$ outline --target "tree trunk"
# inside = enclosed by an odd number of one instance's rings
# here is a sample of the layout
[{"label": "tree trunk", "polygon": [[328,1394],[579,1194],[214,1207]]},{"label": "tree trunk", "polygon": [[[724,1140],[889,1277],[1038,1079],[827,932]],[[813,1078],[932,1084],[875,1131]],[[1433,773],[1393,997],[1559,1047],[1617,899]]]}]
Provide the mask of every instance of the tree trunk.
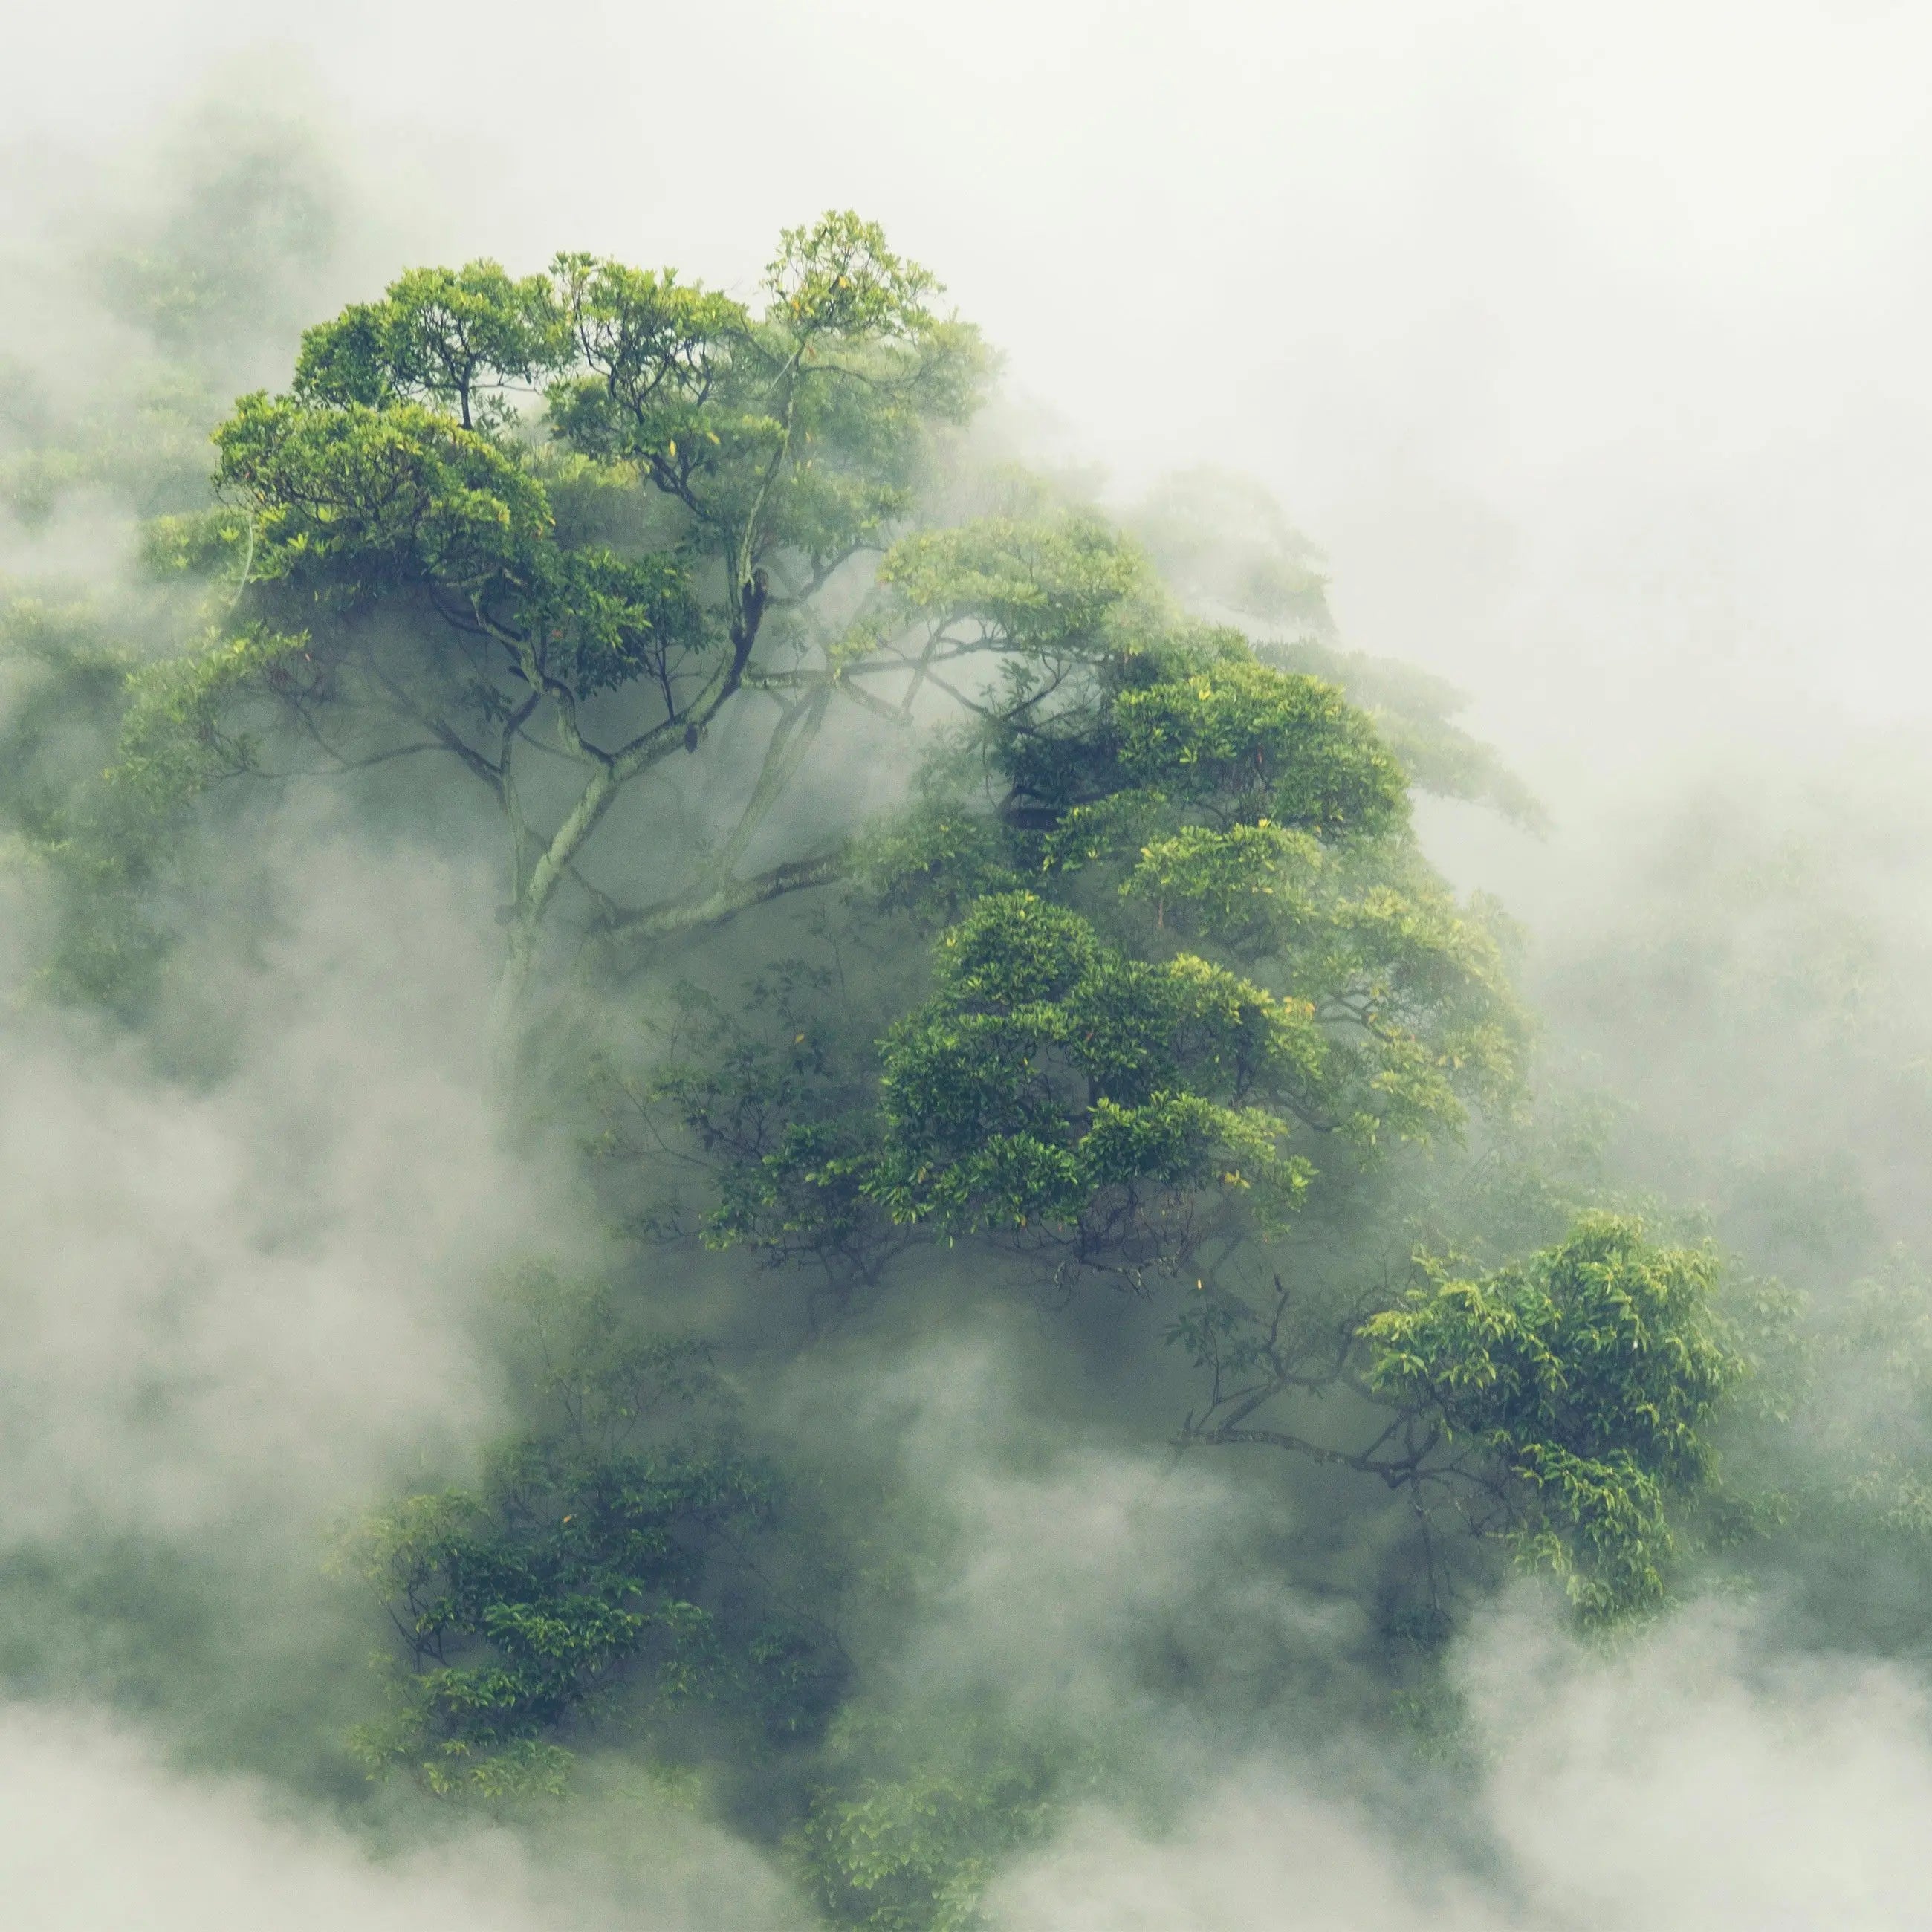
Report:
[{"label": "tree trunk", "polygon": [[520,904],[510,925],[505,959],[488,1008],[485,1025],[485,1046],[489,1066],[500,1088],[507,1094],[514,1084],[524,1008],[535,971],[542,937],[541,914],[530,916]]},{"label": "tree trunk", "polygon": [[509,923],[505,960],[486,1021],[486,1046],[490,1066],[506,1092],[513,1084],[524,1010],[540,953],[545,913],[571,864],[616,797],[622,782],[610,764],[601,765],[521,885]]}]

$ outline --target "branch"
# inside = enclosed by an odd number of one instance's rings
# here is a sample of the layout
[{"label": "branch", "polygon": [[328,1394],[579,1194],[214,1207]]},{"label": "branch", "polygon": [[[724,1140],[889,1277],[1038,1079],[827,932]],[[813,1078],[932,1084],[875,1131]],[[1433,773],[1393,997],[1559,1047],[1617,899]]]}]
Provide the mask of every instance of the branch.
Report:
[{"label": "branch", "polygon": [[740,614],[732,620],[732,657],[680,717],[667,717],[612,754],[599,754],[614,784],[621,785],[679,747],[694,752],[702,733],[743,685],[766,604],[766,574],[760,568],[737,590],[734,600]]},{"label": "branch", "polygon": [[897,727],[907,722],[898,707],[884,702],[859,686],[848,682],[845,675],[841,675],[833,688],[855,704]]},{"label": "branch", "polygon": [[504,794],[502,770],[462,739],[446,722],[421,706],[385,670],[374,655],[364,651],[358,652],[365,669],[388,694],[397,706],[431,735],[440,746],[458,755],[467,768],[487,784],[500,802]]},{"label": "branch", "polygon": [[688,894],[622,915],[610,922],[608,930],[626,937],[649,939],[670,937],[725,922],[740,912],[795,892],[831,884],[844,876],[851,855],[844,844],[832,851],[814,857],[789,861],[744,880],[728,880],[710,890]]},{"label": "branch", "polygon": [[1256,1444],[1275,1447],[1324,1463],[1377,1476],[1392,1490],[1418,1481],[1424,1473],[1421,1465],[1440,1443],[1440,1432],[1432,1426],[1424,1442],[1409,1454],[1394,1461],[1377,1460],[1373,1451],[1391,1432],[1384,1431],[1368,1451],[1353,1453],[1332,1448],[1281,1430],[1226,1426],[1209,1429],[1193,1425],[1190,1420],[1177,1441],[1181,1447],[1192,1441],[1214,1444]]},{"label": "branch", "polygon": [[713,877],[721,886],[729,880],[751,839],[795,774],[822,726],[832,690],[826,684],[784,712],[776,728],[750,798],[713,867]]},{"label": "branch", "polygon": [[320,767],[292,767],[279,771],[261,770],[254,775],[265,780],[276,781],[302,776],[332,776],[350,772],[368,769],[400,758],[422,752],[446,750],[449,748],[436,741],[422,741],[398,746],[360,758],[350,758],[325,744],[321,747],[335,760],[332,765]]}]

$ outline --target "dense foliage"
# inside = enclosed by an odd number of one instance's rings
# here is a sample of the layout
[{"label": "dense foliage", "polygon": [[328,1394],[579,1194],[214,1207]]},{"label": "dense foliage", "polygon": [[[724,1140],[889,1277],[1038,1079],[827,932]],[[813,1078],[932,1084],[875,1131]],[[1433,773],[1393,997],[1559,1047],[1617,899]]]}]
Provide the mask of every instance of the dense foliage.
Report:
[{"label": "dense foliage", "polygon": [[[1439,1278],[1364,1324],[1372,1385],[1447,1444],[1468,1440],[1482,1456],[1474,1479],[1525,1520],[1517,1534],[1569,1580],[1573,1595],[1600,1616],[1660,1596],[1670,1541],[1665,1499],[1703,1480],[1713,1461],[1706,1425],[1742,1366],[1712,1322],[1712,1261],[1707,1253],[1650,1247],[1637,1226],[1600,1216],[1587,1219],[1562,1246],[1478,1282]],[[1472,1472],[1452,1462],[1436,1480],[1468,1479]]]},{"label": "dense foliage", "polygon": [[[854,214],[785,233],[755,301],[580,254],[524,276],[488,262],[414,270],[292,341],[289,292],[266,283],[260,356],[286,384],[217,399],[252,271],[198,230],[114,286],[195,396],[112,453],[52,416],[5,471],[20,516],[45,520],[66,488],[113,487],[138,530],[131,588],[6,598],[0,794],[14,870],[34,884],[30,982],[185,1084],[218,1079],[226,1042],[200,980],[261,941],[267,832],[299,784],[328,784],[347,850],[443,854],[496,958],[494,999],[473,1029],[502,1142],[532,1172],[567,1172],[572,1226],[532,1228],[491,1348],[514,1427],[373,1496],[338,1552],[388,1650],[352,1747],[376,1784],[514,1808],[632,1765],[770,1850],[830,1923],[902,1932],[968,1928],[991,1876],[1084,1792],[1161,1796],[1144,1711],[1232,1738],[1324,1718],[1309,1676],[1364,1682],[1378,1724],[1438,1709],[1444,1642],[1512,1566],[1552,1579],[1589,1624],[1656,1613],[1702,1576],[1802,1576],[1814,1615],[1842,1602],[1825,1573],[1892,1580],[1888,1643],[1919,1645],[1932,1470],[1926,1288],[1870,1202],[1832,1218],[1826,1155],[1674,1142],[1646,1165],[1642,1117],[1610,1118],[1537,1042],[1508,920],[1439,876],[1418,830],[1419,794],[1466,800],[1534,826],[1538,808],[1430,677],[1338,648],[1312,553],[1258,488],[1196,472],[1122,509],[988,454],[970,430],[992,364],[930,277]],[[966,1564],[957,1487],[910,1472],[892,1364],[917,1361],[924,1402],[968,1438],[965,1358],[1018,1307],[1032,1319],[1012,1378],[1036,1443],[1178,1454],[1220,1494],[1291,1501],[1302,1526],[1221,1545],[1120,1641],[1118,1712],[1081,1701],[1054,1605],[1015,1609],[994,1670],[950,1678],[922,1638]],[[1701,878],[1660,938],[1616,934],[1540,988],[1574,1038],[1607,1022],[1659,1078],[1754,1024],[1788,1044],[1850,998],[1835,916],[1738,958],[1738,882]],[[1356,1618],[1353,1672],[1306,1670],[1259,1600],[1302,1589]],[[1859,1013],[1830,1033],[1846,1093],[1904,1114],[1923,1098]],[[257,170],[263,208],[211,195],[215,226],[314,240],[301,195]],[[212,480],[178,460],[195,407],[214,437]],[[1856,1384],[1883,1398],[1883,1440],[1831,1394]]]},{"label": "dense foliage", "polygon": [[[547,1427],[496,1448],[482,1489],[414,1496],[369,1518],[345,1553],[394,1610],[412,1669],[396,1681],[396,1709],[387,1721],[366,1727],[358,1742],[374,1768],[412,1768],[434,1791],[500,1797],[560,1788],[568,1756],[555,1736],[595,1716],[638,1723],[693,1701],[725,1705],[782,1735],[812,1720],[836,1670],[806,1633],[757,1602],[755,1547],[770,1532],[778,1497],[774,1478],[735,1448],[720,1417],[697,1432],[686,1418],[717,1410],[727,1399],[702,1342],[626,1336],[605,1291],[571,1291],[541,1276],[521,1284]],[[667,1439],[667,1419],[686,1420]]]},{"label": "dense foliage", "polygon": [[[344,770],[429,752],[450,755],[483,788],[506,821],[508,954],[496,1026],[502,1032],[529,985],[547,914],[566,885],[590,892],[613,926],[659,923],[817,878],[736,878],[736,864],[818,726],[834,689],[868,695],[865,679],[893,662],[866,649],[864,622],[821,611],[826,583],[911,507],[934,428],[970,406],[980,362],[970,334],[930,310],[931,281],[855,217],[835,215],[783,237],[762,312],[700,287],[584,256],[560,256],[550,276],[512,280],[493,264],[415,272],[305,336],[290,393],[244,397],[216,434],[225,507],[157,532],[157,556],[184,568],[233,557],[237,608],[199,652],[157,670],[131,716],[127,761],[196,788],[260,766],[254,716],[297,727],[313,756]],[[624,788],[668,758],[694,752],[734,701],[754,692],[777,703],[763,768],[730,836],[652,908],[620,909],[578,873],[579,860]],[[530,436],[510,398],[542,392],[550,435]],[[538,748],[561,760],[562,773],[529,770]]]}]

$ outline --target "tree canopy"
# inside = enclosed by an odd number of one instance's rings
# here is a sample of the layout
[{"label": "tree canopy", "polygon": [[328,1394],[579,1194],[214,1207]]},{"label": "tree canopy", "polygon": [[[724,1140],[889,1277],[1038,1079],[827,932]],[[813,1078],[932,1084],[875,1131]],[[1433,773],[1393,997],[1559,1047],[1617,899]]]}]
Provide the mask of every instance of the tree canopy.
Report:
[{"label": "tree canopy", "polygon": [[[943,436],[972,414],[988,364],[970,327],[935,309],[936,284],[850,214],[784,234],[756,308],[697,284],[580,254],[520,278],[490,262],[413,272],[304,335],[288,392],[245,395],[217,430],[218,507],[154,530],[157,566],[228,578],[207,642],[135,678],[118,778],[178,796],[303,759],[342,774],[422,755],[452,759],[496,808],[506,832],[506,964],[491,1022],[500,1054],[514,1058],[553,907],[574,894],[586,927],[631,958],[778,898],[838,887],[843,916],[877,927],[905,968],[833,1047],[796,974],[775,1054],[714,1002],[706,1052],[661,1055],[616,1093],[662,1149],[676,1136],[708,1175],[707,1238],[856,1279],[910,1245],[982,1242],[1065,1293],[1089,1276],[1178,1301],[1168,1328],[1212,1384],[1184,1442],[1272,1442],[1437,1492],[1470,1474],[1508,1498],[1492,1520],[1606,1612],[1659,1589],[1664,1496],[1704,1472],[1698,1433],[1730,1359],[1704,1336],[1709,1264],[1646,1246],[1633,1223],[1591,1224],[1535,1264],[1549,1280],[1611,1267],[1612,1298],[1668,1282],[1664,1370],[1682,1384],[1682,1440],[1661,1461],[1629,1377],[1651,1371],[1560,1300],[1533,1320],[1512,1275],[1430,1289],[1427,1316],[1399,1299],[1336,1309],[1285,1275],[1276,1250],[1314,1201],[1518,1104],[1526,1033],[1496,909],[1456,900],[1418,850],[1408,808],[1414,782],[1527,810],[1426,681],[1355,667],[1383,709],[1352,703],[1318,637],[1270,642],[1186,614],[1139,542],[1094,509],[1029,484],[948,521],[937,466]],[[918,782],[903,808],[788,841],[780,806],[838,700],[880,727],[927,728]],[[598,875],[598,830],[625,787],[661,764],[718,757],[736,802],[718,837],[652,856],[658,896],[628,905]],[[1601,1427],[1578,1440],[1472,1410],[1506,1320]],[[1318,578],[1295,593],[1186,531],[1185,502],[1166,503],[1148,526],[1195,577],[1234,574],[1234,602],[1318,616]],[[1364,1450],[1259,1426],[1256,1408],[1346,1384],[1383,1410]],[[525,1454],[491,1509],[566,1478]],[[576,1678],[553,1684],[509,1696],[515,1709],[560,1714]],[[406,1589],[472,1562],[448,1546]],[[722,727],[756,700],[755,749]]]},{"label": "tree canopy", "polygon": [[[218,876],[289,785],[329,784],[349,811],[489,854],[501,958],[477,1051],[502,1138],[569,1172],[583,1226],[532,1232],[491,1340],[513,1424],[466,1463],[392,1484],[340,1540],[338,1566],[374,1593],[390,1642],[386,1704],[354,1733],[358,1764],[457,1800],[511,1804],[572,1787],[578,1756],[606,1752],[712,1782],[709,1802],[789,1861],[831,1922],[899,1932],[964,1929],[998,1862],[1120,1767],[1100,1726],[924,1688],[904,1636],[946,1533],[847,1432],[797,1420],[820,1347],[898,1296],[1031,1311],[1070,1366],[1104,1322],[1130,1364],[1106,1396],[1108,1440],[1184,1454],[1300,1498],[1331,1480],[1364,1557],[1342,1582],[1388,1657],[1426,1658],[1511,1562],[1554,1579],[1586,1622],[1655,1612],[1700,1554],[1770,1512],[1729,1487],[1725,1431],[1768,1428],[1796,1371],[1788,1301],[1735,1268],[1693,1214],[1604,1180],[1599,1140],[1550,1097],[1504,911],[1441,876],[1418,832],[1418,792],[1475,802],[1533,828],[1539,808],[1432,676],[1339,646],[1316,556],[1258,485],[1194,471],[1123,507],[974,441],[994,360],[932,278],[852,213],[787,232],[752,298],[583,254],[520,276],[492,262],[415,268],[300,337],[286,380],[224,407],[205,500],[142,501],[141,565],[164,641],[130,642],[111,612],[11,602],[0,806],[18,849],[53,886],[40,987],[141,1034]],[[1177,1699],[1214,1674],[1171,1628],[1149,1640]],[[1258,1535],[1231,1562],[1229,1591],[1302,1560]]]},{"label": "tree canopy", "polygon": [[[734,701],[757,693],[774,706],[763,764],[722,848],[685,871],[657,908],[602,908],[611,925],[670,923],[799,883],[782,871],[746,882],[734,870],[839,690],[877,704],[865,681],[898,662],[868,638],[863,615],[826,607],[827,585],[910,511],[938,428],[970,410],[984,363],[971,332],[932,309],[932,282],[855,216],[836,214],[782,237],[758,311],[716,292],[588,256],[560,256],[549,275],[513,279],[493,263],[414,272],[305,336],[289,393],[245,396],[216,433],[223,508],[158,532],[157,555],[187,568],[230,555],[240,580],[230,616],[202,652],[158,672],[134,715],[127,758],[138,770],[167,760],[195,784],[259,768],[259,716],[298,728],[320,763],[344,770],[433,752],[454,757],[493,798],[506,823],[508,954],[496,1026],[507,1037],[528,988],[548,913],[567,885],[596,893],[580,863],[622,789],[658,764],[698,750]],[[545,434],[517,406],[541,398]]]}]

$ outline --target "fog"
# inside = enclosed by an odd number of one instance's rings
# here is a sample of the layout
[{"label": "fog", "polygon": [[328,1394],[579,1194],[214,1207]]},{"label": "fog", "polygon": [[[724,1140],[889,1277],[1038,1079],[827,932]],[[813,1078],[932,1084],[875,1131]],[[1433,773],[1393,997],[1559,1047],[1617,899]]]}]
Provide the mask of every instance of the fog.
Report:
[{"label": "fog", "polygon": [[1267,1764],[1234,1766],[1156,1836],[1102,1814],[1078,1820],[1050,1858],[1012,1870],[998,1896],[1005,1922],[1025,1928],[1209,1927],[1235,1910],[1270,1923],[1325,1928],[1437,1924],[1466,1932],[1507,1927],[1887,1926],[1911,1923],[1926,1879],[1914,1822],[1927,1794],[1922,1711],[1916,1691],[1881,1673],[1826,1691],[1814,1684],[1750,1682],[1739,1632],[1716,1623],[1682,1630],[1634,1662],[1582,1664],[1550,1648],[1539,1630],[1503,1624],[1466,1664],[1496,1739],[1480,1802],[1505,1852],[1499,1867],[1456,1868],[1426,1820],[1394,1834],[1372,1808],[1338,1806],[1314,1780],[1290,1781]]},{"label": "fog", "polygon": [[[1932,24],[1885,2],[1625,8],[483,4],[41,8],[9,27],[0,68],[0,455],[70,446],[72,470],[7,471],[0,594],[56,613],[86,604],[116,664],[159,662],[208,617],[134,562],[148,509],[198,500],[208,428],[242,390],[285,386],[299,333],[404,268],[480,256],[540,269],[560,248],[677,266],[748,302],[788,224],[850,206],[939,277],[998,359],[980,440],[950,446],[962,502],[1014,456],[1130,520],[1177,472],[1255,478],[1279,503],[1324,578],[1332,642],[1444,679],[1547,812],[1540,830],[1448,797],[1417,807],[1421,849],[1457,890],[1494,892],[1514,922],[1535,1112],[1486,1128],[1445,1184],[1472,1196],[1540,1134],[1550,1197],[1718,1244],[1730,1276],[1809,1298],[1792,1358],[1724,1426],[1729,1486],[1688,1534],[1673,1592],[1610,1631],[1579,1628],[1560,1591],[1474,1562],[1452,1629],[1390,1608],[1417,1564],[1406,1496],[1271,1451],[1178,1444],[1192,1393],[1148,1307],[1016,1288],[1026,1258],[938,1246],[807,1297],[767,1255],[652,1245],[674,1216],[604,1115],[638,1057],[734,988],[821,943],[868,1052],[900,956],[755,914],[568,994],[541,1037],[567,1070],[519,1108],[480,1042],[514,907],[494,846],[452,780],[230,788],[126,891],[166,899],[173,931],[159,992],[74,994],[60,936],[124,889],[108,868],[61,884],[82,821],[47,819],[38,795],[9,816],[0,859],[0,1918],[45,1931],[470,1924],[493,1932],[1908,1927],[1923,1918],[1932,1728],[1922,1610],[1932,1465],[1932,867],[1920,532],[1932,516]],[[614,1282],[625,1311],[587,1333],[703,1331],[722,1370],[713,1454],[782,1469],[787,1510],[730,1534],[720,1629],[747,1604],[800,1605],[825,1702],[747,1744],[711,1717],[647,1715],[615,1670],[569,1738],[572,1794],[446,1798],[368,1737],[403,1706],[381,1564],[350,1526],[406,1495],[482,1489],[557,1390],[579,1428],[601,1384],[532,1368],[514,1283]],[[618,854],[586,892],[620,895],[722,832],[749,740],[613,813]],[[816,836],[904,794],[915,751],[868,724],[836,724],[773,824]],[[172,248],[223,291],[170,344],[124,292]],[[1361,1264],[1388,1277],[1411,1264],[1408,1208],[1363,1212]],[[254,228],[222,169],[284,170],[278,226]],[[113,754],[114,727],[60,742],[61,783],[83,784]],[[0,668],[0,722],[34,717],[32,642]],[[952,1846],[938,1876],[882,1846],[928,1828]],[[1399,1162],[1442,1247],[1474,1268],[1450,1214]]]},{"label": "fog", "polygon": [[1008,357],[1012,386],[1060,421],[1066,450],[1130,482],[1198,458],[1257,473],[1330,556],[1340,620],[1355,646],[1423,661],[1474,687],[1483,721],[1524,746],[1538,780],[1628,766],[1642,745],[1727,729],[1888,725],[1926,703],[1910,538],[1926,513],[1928,136],[1916,86],[1929,29],[1902,4],[1648,5],[1600,17],[1582,8],[1404,4],[1370,8],[996,4],[958,12],[930,6],[576,8],[554,24],[481,6],[43,9],[13,26],[4,116],[15,170],[56,182],[102,162],[115,138],[166,114],[221,62],[308,95],[334,140],[382,184],[378,203],[414,244],[534,266],[560,245],[603,248],[743,286],[767,235],[807,208],[859,205],[928,262]]}]

